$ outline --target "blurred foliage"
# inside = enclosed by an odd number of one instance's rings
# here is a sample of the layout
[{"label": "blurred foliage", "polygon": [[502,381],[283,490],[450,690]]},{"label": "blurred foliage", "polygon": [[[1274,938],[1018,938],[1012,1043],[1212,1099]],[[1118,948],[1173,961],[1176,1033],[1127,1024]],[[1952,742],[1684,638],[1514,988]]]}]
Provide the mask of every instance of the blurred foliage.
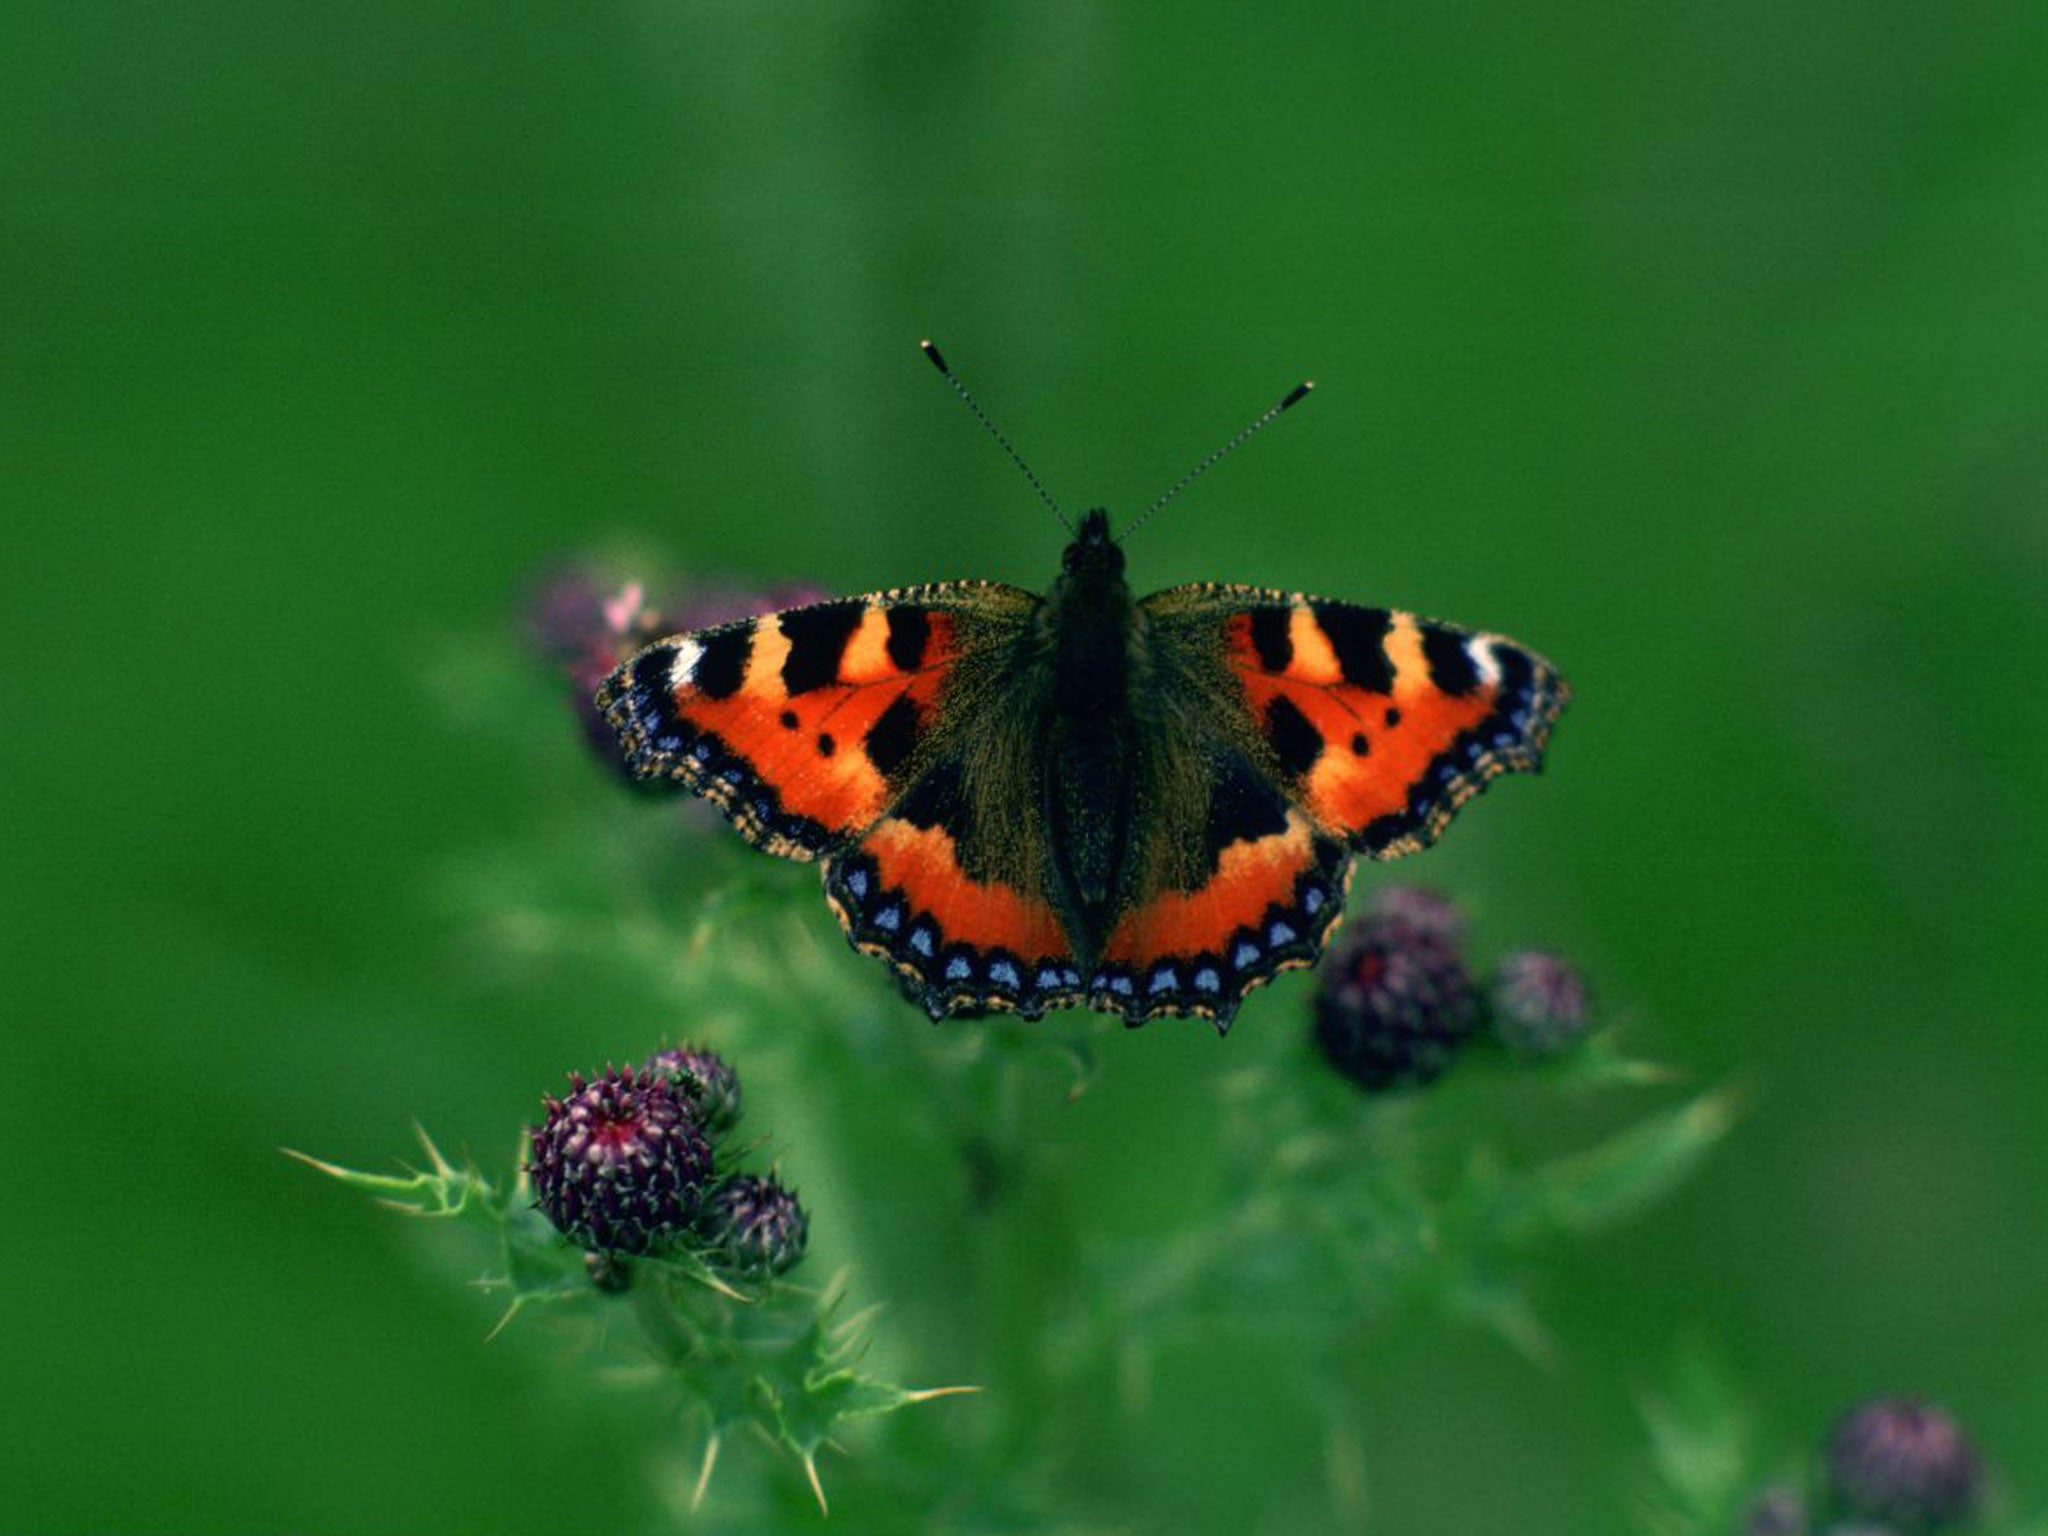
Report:
[{"label": "blurred foliage", "polygon": [[[731,1031],[817,1213],[811,1263],[888,1302],[867,1366],[887,1380],[994,1382],[1023,1350],[968,1309],[1007,1275],[1057,1297],[1238,1198],[1212,1130],[1223,1082],[1288,1081],[1307,981],[1267,988],[1221,1044],[1201,1030],[928,1029],[837,943],[808,878],[624,805],[516,651],[520,593],[557,556],[592,549],[846,591],[972,574],[1039,585],[1056,569],[1058,531],[913,351],[931,334],[1065,505],[1140,506],[1288,382],[1312,374],[1316,396],[1176,503],[1131,548],[1139,585],[1217,578],[1313,588],[1505,630],[1555,658],[1577,690],[1544,780],[1491,791],[1418,868],[1474,905],[1486,943],[1545,943],[1583,962],[1638,1052],[1743,1092],[1742,1126],[1689,1184],[1629,1223],[1517,1256],[1559,1359],[1549,1372],[1422,1307],[1377,1330],[1339,1405],[1307,1404],[1270,1338],[1229,1327],[1158,1355],[1136,1399],[1109,1372],[1005,1408],[992,1393],[889,1418],[834,1487],[836,1521],[959,1507],[946,1476],[882,1487],[884,1467],[938,1467],[964,1425],[961,1485],[1023,1433],[1057,1436],[1070,1480],[1010,1523],[1095,1509],[1129,1531],[1629,1532],[1644,1448],[1633,1405],[1682,1331],[1714,1340],[1775,1425],[1817,1425],[1871,1390],[1921,1390],[1953,1407],[2015,1478],[2048,1464],[2048,1142],[2038,872],[2048,861],[2048,707],[2028,676],[2048,647],[2048,343],[2038,259],[2048,234],[2048,12],[2027,4],[1468,7],[777,7],[51,6],[0,13],[0,584],[0,959],[11,1084],[0,1375],[30,1388],[0,1455],[0,1523],[30,1529],[645,1527],[646,1483],[608,1474],[648,1429],[630,1397],[594,1394],[547,1329],[506,1329],[445,1281],[426,1223],[393,1223],[275,1156],[280,1143],[378,1167],[415,1113],[451,1148],[497,1148],[565,1067]],[[764,981],[795,964],[817,1012],[676,991],[712,889]],[[1488,1124],[1538,1166],[1619,1128],[1597,1096],[1563,1126]],[[800,1480],[764,1494],[760,1526],[817,1519]],[[669,1479],[685,1509],[698,1464],[682,1444]]]},{"label": "blurred foliage", "polygon": [[[877,967],[849,988],[836,935],[810,890],[777,878],[690,801],[610,785],[558,810],[554,836],[500,848],[506,861],[528,858],[524,904],[508,903],[509,864],[463,889],[476,934],[508,965],[536,973],[569,956],[634,975],[659,1016],[703,1021],[745,1082],[756,1052],[794,1051],[831,1085],[814,1099],[807,1136],[851,1143],[854,1127],[882,1112],[898,1144],[939,1147],[965,1177],[964,1198],[920,1206],[914,1255],[976,1255],[949,1300],[968,1325],[935,1358],[979,1362],[988,1394],[976,1431],[860,1452],[848,1474],[874,1503],[859,1519],[916,1525],[926,1505],[882,1496],[950,1474],[955,1519],[997,1530],[1031,1510],[1030,1528],[1055,1528],[1101,1502],[1076,1490],[1078,1451],[1061,1409],[1115,1384],[1095,1431],[1113,1444],[1142,1430],[1157,1362],[1220,1336],[1259,1342],[1278,1379],[1321,1419],[1331,1461],[1323,1520],[1359,1519],[1357,1480],[1373,1466],[1348,1409],[1377,1331],[1453,1318],[1475,1322],[1544,1367],[1561,1358],[1527,1291],[1528,1252],[1543,1241],[1592,1234],[1670,1195],[1730,1126],[1726,1099],[1704,1094],[1616,1125],[1585,1146],[1543,1147],[1603,1097],[1666,1087],[1669,1073],[1619,1054],[1608,1031],[1562,1057],[1538,1061],[1480,1044],[1433,1087],[1369,1095],[1329,1067],[1299,1024],[1296,1049],[1263,1065],[1219,1072],[1186,1146],[1222,1170],[1213,1195],[1174,1228],[1135,1238],[1098,1229],[1094,1172],[1031,1126],[1049,1105],[1080,1102],[1099,1080],[1104,1046],[1127,1031],[1092,1015],[1026,1023],[998,1018],[911,1030]],[[879,1415],[928,1397],[852,1371],[844,1362],[869,1346],[866,1309],[851,1334],[824,1326],[850,1285],[889,1311],[871,1339],[888,1359],[891,1326],[915,1326],[931,1300],[905,1304],[865,1273],[831,1285],[807,1327],[788,1305],[770,1320],[688,1250],[631,1264],[646,1348],[706,1452],[690,1504],[715,1522],[744,1517],[774,1486],[704,1491],[720,1446],[744,1423],[793,1456],[824,1504],[816,1457],[825,1444],[856,1451],[838,1420]],[[491,1230],[501,1251],[480,1284],[510,1293],[502,1324],[532,1302],[574,1302],[601,1315],[615,1305],[586,1278],[580,1253],[533,1211],[523,1176],[496,1185],[448,1163],[423,1134],[429,1168],[399,1176],[312,1165],[413,1214],[461,1217]],[[659,1468],[674,1451],[673,1414],[650,1421],[641,1457]],[[648,926],[651,901],[687,875],[697,899]],[[479,657],[460,689],[469,698],[510,684]],[[819,1201],[821,1226],[849,1217]],[[880,1273],[918,1284],[884,1256]]]}]

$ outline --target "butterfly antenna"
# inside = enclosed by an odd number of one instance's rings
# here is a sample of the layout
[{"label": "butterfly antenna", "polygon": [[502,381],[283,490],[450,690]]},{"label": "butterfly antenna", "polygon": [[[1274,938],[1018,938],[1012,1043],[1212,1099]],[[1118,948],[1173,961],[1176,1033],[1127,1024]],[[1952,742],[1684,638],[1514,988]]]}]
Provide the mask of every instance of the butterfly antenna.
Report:
[{"label": "butterfly antenna", "polygon": [[1119,542],[1128,538],[1165,505],[1195,480],[1235,450],[1279,416],[1307,396],[1315,386],[1312,380],[1305,380],[1184,475],[1150,505],[1120,536]]},{"label": "butterfly antenna", "polygon": [[1044,502],[1071,535],[1073,527],[1033,472],[1007,439],[993,423],[947,364],[937,346],[930,339],[919,342],[922,351],[944,377],[965,405],[1005,452]]}]

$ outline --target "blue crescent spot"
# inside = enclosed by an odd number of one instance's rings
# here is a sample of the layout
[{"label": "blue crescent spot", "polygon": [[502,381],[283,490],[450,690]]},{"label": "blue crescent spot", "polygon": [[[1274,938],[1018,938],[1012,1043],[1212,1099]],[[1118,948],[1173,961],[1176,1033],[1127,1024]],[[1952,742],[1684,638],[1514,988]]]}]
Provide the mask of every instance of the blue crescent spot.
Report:
[{"label": "blue crescent spot", "polygon": [[1278,946],[1293,942],[1298,936],[1297,932],[1285,922],[1275,921],[1269,928],[1268,939],[1271,944]]},{"label": "blue crescent spot", "polygon": [[893,904],[883,908],[874,915],[873,922],[877,928],[890,932],[896,931],[900,924],[902,915],[901,908]]},{"label": "blue crescent spot", "polygon": [[1154,995],[1171,989],[1175,984],[1176,979],[1172,969],[1163,966],[1153,974],[1148,983],[1148,995]]},{"label": "blue crescent spot", "polygon": [[845,888],[857,898],[864,899],[868,892],[868,880],[866,872],[860,869],[856,869],[848,873],[845,882]]},{"label": "blue crescent spot", "polygon": [[944,972],[946,979],[955,981],[966,979],[971,973],[971,965],[964,957],[956,956],[948,961]]},{"label": "blue crescent spot", "polygon": [[1234,966],[1241,970],[1249,966],[1259,958],[1258,946],[1249,941],[1241,941],[1234,950],[1231,958]]},{"label": "blue crescent spot", "polygon": [[708,743],[699,741],[692,750],[691,755],[698,763],[708,763],[712,755],[712,750]]},{"label": "blue crescent spot", "polygon": [[1303,908],[1310,916],[1319,911],[1324,899],[1322,890],[1318,887],[1310,886],[1304,893],[1302,899]]},{"label": "blue crescent spot", "polygon": [[1011,988],[1018,988],[1021,984],[1021,978],[1016,968],[1008,960],[996,960],[989,965],[989,974],[991,979]]},{"label": "blue crescent spot", "polygon": [[1133,995],[1135,990],[1133,979],[1126,975],[1115,975],[1109,979],[1109,989],[1118,995],[1128,997]]},{"label": "blue crescent spot", "polygon": [[1041,989],[1050,989],[1060,985],[1062,978],[1061,972],[1046,966],[1038,971],[1034,979],[1034,984]]},{"label": "blue crescent spot", "polygon": [[934,938],[931,930],[922,926],[913,929],[910,935],[909,942],[912,949],[929,958],[934,950]]},{"label": "blue crescent spot", "polygon": [[1205,967],[1194,973],[1193,984],[1199,990],[1211,993],[1220,992],[1221,984],[1219,973],[1213,968]]}]

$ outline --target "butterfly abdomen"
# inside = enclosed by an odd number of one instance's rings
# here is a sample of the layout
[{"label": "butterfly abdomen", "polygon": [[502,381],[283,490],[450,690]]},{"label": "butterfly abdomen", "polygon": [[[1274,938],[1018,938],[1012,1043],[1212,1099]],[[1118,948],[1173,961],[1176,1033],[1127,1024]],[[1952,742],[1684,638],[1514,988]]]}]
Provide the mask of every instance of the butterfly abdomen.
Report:
[{"label": "butterfly abdomen", "polygon": [[1044,819],[1052,851],[1053,900],[1070,941],[1088,964],[1100,951],[1130,886],[1134,786],[1138,767],[1136,729],[1132,714],[1133,648],[1139,616],[1123,575],[1122,550],[1108,539],[1106,517],[1097,511],[1085,518],[1041,614],[1050,684],[1042,753]]}]

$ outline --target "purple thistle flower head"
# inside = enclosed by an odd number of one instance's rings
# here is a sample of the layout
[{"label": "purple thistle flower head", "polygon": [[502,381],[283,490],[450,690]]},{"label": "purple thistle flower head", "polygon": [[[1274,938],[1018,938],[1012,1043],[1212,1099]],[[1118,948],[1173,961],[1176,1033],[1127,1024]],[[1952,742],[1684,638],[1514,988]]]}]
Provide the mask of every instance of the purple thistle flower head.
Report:
[{"label": "purple thistle flower head", "polygon": [[1973,1516],[1982,1497],[1983,1474],[1978,1454],[1955,1419],[1940,1407],[1912,1398],[1877,1399],[1851,1410],[1837,1424],[1829,1437],[1826,1460],[1829,1484],[1844,1513],[1880,1521],[1910,1532],[1932,1532],[1953,1526]]},{"label": "purple thistle flower head", "polygon": [[1569,1049],[1584,1037],[1590,1022],[1589,992],[1582,973],[1563,959],[1543,951],[1522,951],[1503,957],[1496,970],[1488,994],[1493,1031],[1505,1046],[1532,1055],[1556,1055]]},{"label": "purple thistle flower head", "polygon": [[708,1050],[689,1045],[679,1045],[662,1050],[650,1056],[644,1064],[644,1071],[667,1080],[691,1105],[698,1121],[708,1135],[715,1137],[730,1129],[740,1119],[742,1104],[740,1083],[735,1071],[723,1058]]},{"label": "purple thistle flower head", "polygon": [[698,1227],[720,1267],[750,1278],[763,1279],[782,1274],[795,1265],[805,1253],[809,1218],[795,1197],[772,1176],[738,1175],[721,1182],[709,1195]]},{"label": "purple thistle flower head", "polygon": [[565,1099],[548,1099],[545,1123],[531,1131],[530,1175],[538,1206],[561,1232],[587,1251],[611,1254],[648,1254],[666,1248],[689,1229],[712,1171],[712,1150],[688,1103],[667,1080],[642,1072],[611,1069],[591,1082],[571,1073],[572,1093]]},{"label": "purple thistle flower head", "polygon": [[1316,997],[1316,1039],[1330,1062],[1370,1091],[1428,1083],[1443,1074],[1480,1020],[1479,998],[1457,952],[1438,927],[1418,927],[1407,920],[1369,912],[1346,927],[1323,967]]}]

